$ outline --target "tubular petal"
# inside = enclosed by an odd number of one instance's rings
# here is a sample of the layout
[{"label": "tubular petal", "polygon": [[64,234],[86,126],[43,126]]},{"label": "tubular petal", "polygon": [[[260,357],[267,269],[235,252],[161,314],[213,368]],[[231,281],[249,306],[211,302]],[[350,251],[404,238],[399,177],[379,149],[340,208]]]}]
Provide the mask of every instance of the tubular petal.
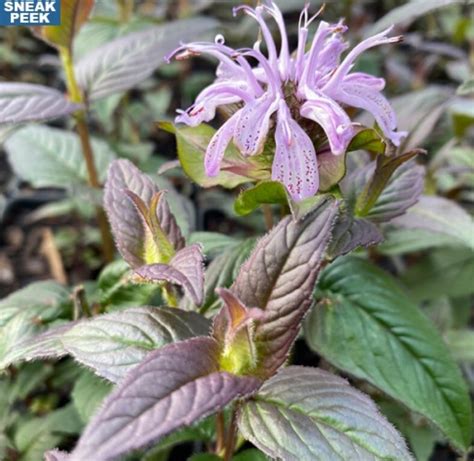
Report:
[{"label": "tubular petal", "polygon": [[361,42],[351,50],[340,65],[324,88],[324,90],[329,90],[334,88],[341,82],[344,77],[350,70],[355,60],[365,51],[376,46],[389,43],[395,43],[400,41],[400,37],[387,37],[393,28],[393,25],[383,32],[368,38]]},{"label": "tubular petal", "polygon": [[[315,149],[312,142],[308,136],[304,131],[289,114],[286,110],[279,109],[278,118],[275,136],[276,145],[275,154],[272,167],[272,179],[280,182],[284,184],[292,198],[298,201],[312,196],[317,192],[319,185],[319,179]],[[291,133],[291,139],[287,140],[287,126]]]},{"label": "tubular petal", "polygon": [[394,111],[387,99],[377,90],[369,86],[350,83],[343,83],[338,90],[333,96],[337,100],[347,105],[359,108],[364,109],[371,113],[384,133],[395,145],[399,145],[401,140],[406,134],[396,132],[397,122],[396,116]]},{"label": "tubular petal", "polygon": [[301,115],[319,124],[325,132],[328,139],[331,150],[334,155],[339,155],[344,153],[353,135],[353,130],[351,121],[345,111],[335,102],[331,99],[319,94],[314,94],[313,98],[304,103],[300,111]]},{"label": "tubular petal", "polygon": [[248,156],[259,154],[263,149],[264,142],[268,133],[271,116],[276,109],[278,102],[267,96],[263,97],[245,105],[239,112],[240,114],[235,131],[234,140],[235,144],[243,155]]},{"label": "tubular petal", "polygon": [[238,111],[221,126],[212,137],[207,148],[204,161],[205,170],[207,175],[211,177],[217,176],[220,170],[220,165],[225,153],[225,151],[233,136],[238,119],[240,115]]}]

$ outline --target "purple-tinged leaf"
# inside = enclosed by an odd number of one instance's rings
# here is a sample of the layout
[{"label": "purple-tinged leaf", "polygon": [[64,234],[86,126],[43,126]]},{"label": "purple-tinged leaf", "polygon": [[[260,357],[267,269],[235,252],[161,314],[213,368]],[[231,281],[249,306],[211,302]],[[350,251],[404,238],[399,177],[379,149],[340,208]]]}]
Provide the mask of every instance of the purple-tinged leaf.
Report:
[{"label": "purple-tinged leaf", "polygon": [[322,192],[327,191],[341,180],[344,176],[346,172],[345,159],[346,155],[333,155],[330,150],[325,150],[317,154],[319,178],[319,191]]},{"label": "purple-tinged leaf", "polygon": [[202,251],[202,246],[199,244],[194,244],[186,247],[179,251],[171,260],[170,264],[184,274],[189,281],[192,288],[188,289],[188,293],[196,304],[197,305],[202,305],[204,294],[204,257]]},{"label": "purple-tinged leaf", "polygon": [[35,336],[33,336],[24,341],[18,343],[11,347],[0,362],[0,369],[4,369],[11,364],[23,361],[30,361],[38,359],[58,358],[68,354],[61,342],[60,337],[76,323],[71,321],[70,323],[57,327]]},{"label": "purple-tinged leaf", "polygon": [[[356,216],[363,217],[373,213],[373,219],[380,221],[388,220],[403,213],[407,208],[415,203],[422,191],[423,187],[424,170],[414,162],[409,161],[417,155],[427,152],[419,148],[394,157],[378,156],[373,167],[371,164],[363,168],[369,174],[370,179],[365,184],[363,188],[358,195],[354,206]],[[408,192],[404,190],[407,186],[406,182],[413,187]],[[409,171],[410,175],[408,181],[405,181],[406,175]],[[373,211],[377,204],[379,204],[379,211]],[[389,196],[385,198],[381,197],[384,193]],[[408,163],[408,167],[403,165]],[[395,205],[390,205],[391,201]],[[386,213],[383,212],[386,207]],[[396,186],[400,183],[400,187]]]},{"label": "purple-tinged leaf", "polygon": [[328,255],[333,259],[337,257],[348,253],[360,247],[368,247],[379,243],[383,240],[383,236],[381,232],[375,224],[366,219],[360,218],[355,218],[346,214],[341,214],[337,220],[333,230],[333,234],[331,243],[328,249]]},{"label": "purple-tinged leaf", "polygon": [[424,182],[424,167],[409,159],[423,150],[415,150],[397,157],[378,157],[377,161],[368,163],[368,157],[360,157],[356,165],[352,166],[349,173],[340,184],[343,195],[350,209],[358,216],[377,222],[384,222],[402,214],[417,202],[423,190]]},{"label": "purple-tinged leaf", "polygon": [[[221,303],[216,293],[216,288],[229,288],[235,280],[241,266],[248,258],[251,252],[255,246],[256,240],[252,238],[245,240],[234,246],[228,248],[211,262],[206,270],[204,292],[204,302],[199,311],[209,317],[216,313],[221,308]],[[184,300],[179,306],[185,310],[193,310],[194,306],[189,303],[185,297]]]},{"label": "purple-tinged leaf", "polygon": [[264,317],[255,328],[255,336],[259,357],[258,372],[263,376],[269,376],[284,362],[298,333],[301,321],[311,303],[311,296],[324,254],[331,237],[331,232],[339,205],[334,200],[327,200],[302,220],[296,221],[290,216],[282,220],[273,230],[260,240],[248,261],[243,265],[231,290],[244,305],[251,307],[258,307],[264,310]]},{"label": "purple-tinged leaf", "polygon": [[378,222],[388,221],[398,216],[402,215],[411,207],[417,203],[423,191],[425,170],[423,166],[417,164],[413,160],[400,166],[394,173],[387,184],[385,188],[368,214],[367,218],[373,221]]},{"label": "purple-tinged leaf", "polygon": [[288,461],[319,460],[383,461],[414,461],[402,437],[379,411],[373,401],[367,396],[349,385],[347,381],[326,371],[307,367],[291,366],[281,371],[263,384],[258,393],[243,405],[239,415],[238,425],[244,437],[272,458]]},{"label": "purple-tinged leaf", "polygon": [[204,267],[202,250],[200,244],[194,244],[184,248],[177,253],[168,264],[153,264],[141,266],[134,271],[139,277],[149,282],[162,281],[164,280],[182,287],[196,305],[202,305],[204,294]]},{"label": "purple-tinged leaf", "polygon": [[88,459],[106,461],[113,460],[130,451],[141,448],[180,428],[191,424],[223,408],[234,399],[245,396],[255,391],[261,382],[253,377],[240,377],[224,372],[219,372],[217,362],[219,347],[216,341],[210,338],[195,338],[186,341],[166,346],[160,350],[150,353],[144,361],[130,372],[127,376],[105,400],[101,408],[87,427],[70,457],[70,461],[82,461]]},{"label": "purple-tinged leaf", "polygon": [[0,363],[1,368],[18,361],[42,358],[56,358],[69,354],[82,364],[92,369],[96,374],[116,383],[132,368],[142,361],[149,352],[170,343],[194,337],[207,335],[210,330],[210,322],[196,313],[162,307],[144,307],[131,308],[98,316],[78,322],[73,322],[51,329],[44,333],[20,343],[5,356]]},{"label": "purple-tinged leaf", "polygon": [[405,215],[396,218],[390,223],[398,227],[408,229],[414,229],[425,230],[437,234],[441,234],[451,237],[454,243],[462,244],[474,250],[474,220],[464,209],[454,202],[444,198],[435,196],[422,196],[416,205],[411,208]]},{"label": "purple-tinged leaf", "polygon": [[216,27],[216,21],[210,18],[201,17],[172,22],[129,34],[111,41],[97,48],[82,58],[75,66],[77,81],[90,100],[96,100],[118,92],[128,90],[152,75],[156,68],[165,63],[164,58],[170,52],[182,41],[187,42],[194,38],[200,38]]},{"label": "purple-tinged leaf", "polygon": [[[158,188],[151,179],[135,167],[130,161],[122,159],[113,162],[110,166],[105,187],[104,200],[104,205],[110,222],[117,247],[123,258],[133,267],[141,266],[144,262],[143,258],[145,241],[145,234],[140,213],[127,191],[131,192],[141,199],[144,204],[148,206],[151,202],[153,196],[158,193]],[[158,203],[156,211],[156,216],[162,230],[176,251],[184,247],[184,239],[174,218],[165,200],[161,199]]]},{"label": "purple-tinged leaf", "polygon": [[69,114],[81,108],[80,105],[72,103],[66,99],[65,95],[54,89],[40,85],[24,83],[8,82],[0,83],[0,124],[10,124],[46,120],[61,117]]},{"label": "purple-tinged leaf", "polygon": [[61,341],[65,349],[79,362],[94,370],[99,375],[113,382],[118,382],[132,368],[142,361],[149,352],[162,347],[167,344],[194,337],[208,334],[210,326],[207,320],[198,314],[191,312],[187,312],[174,308],[138,307],[102,315],[79,323],[61,336]]}]

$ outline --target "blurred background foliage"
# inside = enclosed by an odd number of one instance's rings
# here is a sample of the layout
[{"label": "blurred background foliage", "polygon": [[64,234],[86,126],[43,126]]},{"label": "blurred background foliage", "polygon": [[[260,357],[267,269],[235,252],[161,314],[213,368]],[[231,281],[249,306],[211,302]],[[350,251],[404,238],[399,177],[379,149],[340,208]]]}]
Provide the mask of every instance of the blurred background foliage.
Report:
[{"label": "blurred background foliage", "polygon": [[[27,329],[37,330],[73,316],[79,300],[77,288],[74,296],[61,284],[81,285],[91,305],[111,310],[134,304],[161,304],[158,294],[149,287],[124,285],[120,280],[127,269],[121,262],[102,267],[98,232],[93,221],[94,206],[102,197],[87,186],[77,139],[71,133],[71,121],[58,120],[46,126],[21,127],[0,148],[0,298],[0,352],[11,336]],[[427,168],[425,195],[438,195],[456,202],[471,215],[474,210],[474,4],[464,1],[414,0],[409,2],[390,0],[346,0],[327,2],[324,19],[334,21],[344,16],[353,43],[394,23],[404,38],[402,45],[381,47],[368,51],[357,63],[358,69],[384,78],[399,120],[399,129],[410,131],[404,148],[424,147],[429,153],[420,160]],[[175,137],[158,128],[156,121],[173,119],[176,108],[188,107],[202,88],[214,80],[215,63],[204,58],[158,65],[152,76],[128,88],[90,102],[90,125],[102,181],[111,158],[122,157],[131,159],[169,191],[170,204],[190,241],[203,241],[208,258],[221,261],[208,276],[208,292],[232,277],[252,247],[241,239],[265,231],[258,213],[243,218],[236,215],[232,204],[239,190],[203,189],[193,185],[176,165]],[[474,254],[465,243],[474,237],[461,217],[445,215],[445,231],[438,233],[385,227],[386,242],[370,251],[370,258],[399,278],[410,294],[440,330],[474,391],[474,335],[473,330]],[[38,461],[45,450],[57,446],[69,448],[110,386],[65,358],[57,363],[33,363],[11,368],[0,380],[0,460]],[[232,18],[232,7],[242,2],[203,0],[100,0],[74,42],[74,57],[77,62],[89,52],[128,34],[191,17],[216,19],[216,28],[232,47],[249,46],[259,35],[254,21],[247,17]],[[27,28],[1,27],[0,32],[0,80],[38,83],[65,91],[59,58],[53,48],[36,39]],[[378,395],[383,411],[405,435],[418,460],[455,460],[456,455],[426,421]],[[145,454],[130,458],[147,460],[184,459],[214,429],[208,421]],[[294,46],[302,0],[280,0]],[[298,342],[295,362],[316,365],[320,359]],[[11,127],[0,128],[1,142],[11,133]],[[188,442],[177,450],[172,448],[179,440]],[[213,34],[205,34],[192,39],[212,38]],[[31,305],[27,312],[21,311],[25,302]],[[364,113],[358,119],[371,124]],[[377,398],[375,389],[363,388]],[[159,42],[149,46],[166,46]]]}]

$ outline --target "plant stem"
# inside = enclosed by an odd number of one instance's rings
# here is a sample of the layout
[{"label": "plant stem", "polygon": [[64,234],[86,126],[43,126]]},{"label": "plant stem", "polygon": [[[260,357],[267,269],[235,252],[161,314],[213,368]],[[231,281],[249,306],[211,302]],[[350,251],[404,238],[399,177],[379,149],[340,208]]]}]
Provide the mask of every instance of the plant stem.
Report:
[{"label": "plant stem", "polygon": [[224,413],[221,411],[216,414],[216,432],[217,438],[216,442],[215,453],[219,455],[224,450],[225,442],[225,426]]},{"label": "plant stem", "polygon": [[119,12],[119,19],[121,23],[128,23],[130,19],[133,12],[134,3],[133,0],[118,0]]},{"label": "plant stem", "polygon": [[236,422],[237,416],[237,406],[235,406],[233,410],[227,433],[226,441],[225,442],[224,453],[223,457],[224,461],[231,461],[234,451],[237,432],[237,426]]},{"label": "plant stem", "polygon": [[167,306],[170,307],[177,307],[178,303],[175,294],[173,293],[173,289],[170,283],[167,282],[162,285],[162,293]]},{"label": "plant stem", "polygon": [[267,229],[268,230],[272,229],[273,225],[273,213],[270,205],[268,204],[262,204],[262,209],[264,216],[265,225]]},{"label": "plant stem", "polygon": [[[89,129],[86,122],[87,116],[85,109],[79,109],[73,114],[76,122],[76,128],[81,143],[82,151],[88,175],[88,181],[90,186],[96,189],[100,189],[100,184],[94,160],[94,156],[90,139]],[[75,78],[74,69],[71,51],[65,47],[60,47],[60,54],[66,78],[66,83],[70,100],[75,103],[80,104],[84,104],[84,98]],[[102,248],[104,259],[108,262],[113,261],[114,251],[114,246],[106,216],[102,208],[97,207],[96,212],[97,220],[102,239]]]},{"label": "plant stem", "polygon": [[74,311],[73,320],[78,320],[82,316],[89,317],[93,317],[91,312],[90,307],[87,301],[85,292],[84,287],[81,285],[74,288],[72,295],[74,307]]}]

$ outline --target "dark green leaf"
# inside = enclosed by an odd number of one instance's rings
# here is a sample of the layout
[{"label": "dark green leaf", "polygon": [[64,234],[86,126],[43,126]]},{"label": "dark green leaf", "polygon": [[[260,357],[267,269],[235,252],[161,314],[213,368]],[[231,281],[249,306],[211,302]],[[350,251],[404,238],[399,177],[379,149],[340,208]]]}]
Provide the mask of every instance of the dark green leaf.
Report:
[{"label": "dark green leaf", "polygon": [[64,435],[67,434],[75,435],[80,432],[82,425],[73,405],[69,405],[42,417],[34,418],[22,423],[15,435],[15,442],[16,448],[21,452],[21,461],[37,461],[43,458],[43,453],[47,450],[51,449],[58,445]]},{"label": "dark green leaf", "polygon": [[[377,247],[377,251],[387,255],[396,255],[420,251],[435,247],[452,246],[456,247],[462,245],[457,243],[451,236],[445,234],[419,229],[388,228],[390,229],[385,231],[385,240]],[[411,213],[412,209],[407,212]]]},{"label": "dark green leaf", "polygon": [[435,299],[444,296],[457,297],[474,293],[474,286],[472,278],[474,271],[474,253],[472,250],[447,248],[433,251],[407,270],[403,275],[402,280],[415,301]]},{"label": "dark green leaf", "polygon": [[130,270],[128,265],[123,259],[109,264],[103,269],[98,278],[99,300],[102,306],[109,306],[109,309],[114,309],[148,304],[155,293],[160,290],[159,286],[151,284],[142,284],[132,283],[129,278]]},{"label": "dark green leaf", "polygon": [[441,438],[429,425],[427,421],[417,415],[413,415],[399,404],[393,401],[385,400],[377,401],[377,403],[383,413],[407,439],[412,450],[416,457],[417,461],[429,461],[431,455],[435,447],[436,441]]},{"label": "dark green leaf", "polygon": [[410,300],[389,275],[364,260],[351,257],[340,258],[323,272],[319,281],[317,295],[319,303],[308,317],[305,326],[305,335],[310,346],[333,364],[359,378],[364,379],[406,405],[410,409],[423,415],[439,427],[457,448],[464,450],[469,446],[471,434],[471,411],[466,387],[460,372],[435,328]]},{"label": "dark green leaf", "polygon": [[267,461],[268,459],[263,452],[260,451],[256,449],[246,449],[233,457],[233,461]]},{"label": "dark green leaf", "polygon": [[111,383],[99,377],[93,373],[84,369],[79,378],[75,383],[71,396],[76,410],[83,423],[87,424],[90,419],[97,410],[99,406],[104,399],[110,392],[112,388]]},{"label": "dark green leaf", "polygon": [[203,246],[203,252],[208,259],[212,259],[224,251],[241,243],[241,239],[231,235],[214,232],[203,231],[199,232],[194,232],[189,236],[188,244],[199,243]]}]

